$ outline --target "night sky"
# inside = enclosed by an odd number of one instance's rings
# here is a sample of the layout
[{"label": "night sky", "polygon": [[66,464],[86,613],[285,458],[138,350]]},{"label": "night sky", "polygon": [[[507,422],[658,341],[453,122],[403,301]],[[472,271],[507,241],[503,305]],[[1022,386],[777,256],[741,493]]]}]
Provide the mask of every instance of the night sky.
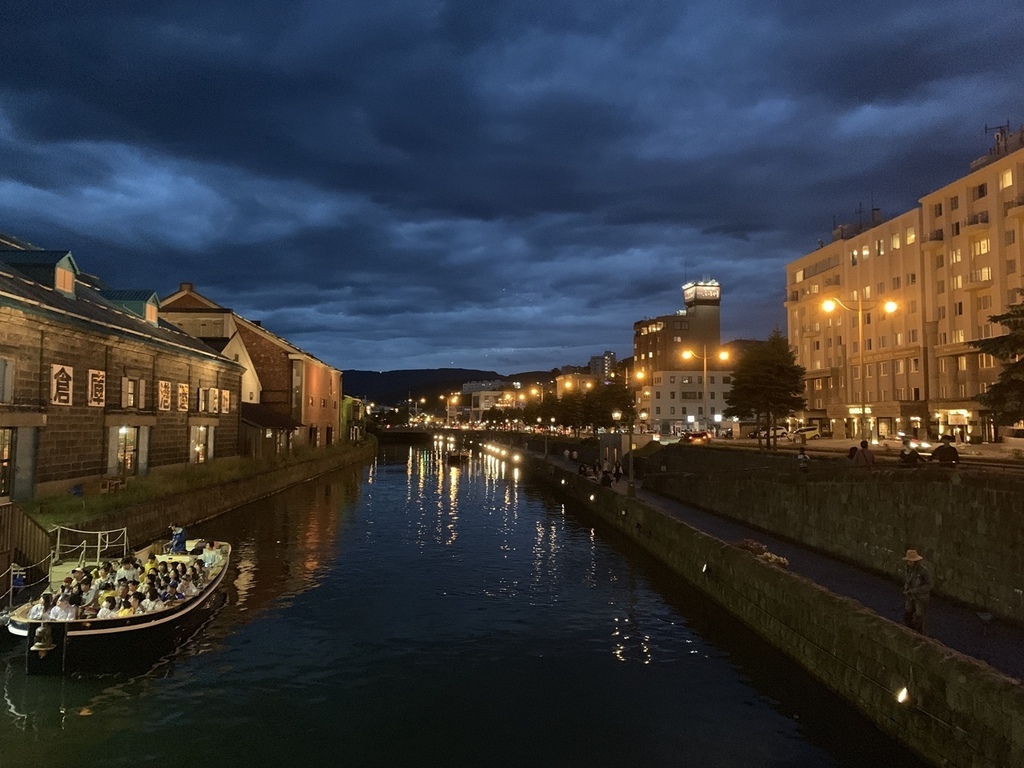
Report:
[{"label": "night sky", "polygon": [[828,241],[834,222],[857,221],[859,206],[896,214],[913,208],[920,196],[962,175],[992,145],[984,127],[1024,122],[1024,5],[1017,0],[828,2],[824,1],[511,0],[327,2],[118,2],[4,3],[0,20],[0,231],[49,249],[71,249],[81,268],[120,288],[151,288],[166,297],[182,281],[342,369],[469,367],[508,373],[581,363],[606,349],[629,356],[633,321],[681,309],[681,284],[708,276],[723,283],[723,337],[765,337],[776,324],[784,331],[785,263]]}]

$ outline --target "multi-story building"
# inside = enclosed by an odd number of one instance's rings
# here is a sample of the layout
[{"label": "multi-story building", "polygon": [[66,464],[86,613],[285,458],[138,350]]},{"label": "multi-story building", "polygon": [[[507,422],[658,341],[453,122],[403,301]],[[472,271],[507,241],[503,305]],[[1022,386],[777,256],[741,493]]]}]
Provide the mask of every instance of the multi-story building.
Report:
[{"label": "multi-story building", "polygon": [[590,373],[601,378],[603,382],[610,380],[614,375],[616,368],[616,356],[613,351],[607,350],[600,355],[591,356],[589,361],[588,368]]},{"label": "multi-story building", "polygon": [[692,430],[709,430],[718,432],[723,424],[722,411],[726,408],[725,397],[731,390],[731,372],[728,362],[709,358],[705,383],[703,363],[699,360],[686,363],[677,370],[654,371],[639,392],[638,412],[647,412],[646,426],[663,435],[675,435]]},{"label": "multi-story building", "polygon": [[[262,327],[259,322],[247,320],[195,291],[193,283],[182,283],[179,290],[161,302],[160,316],[187,333],[202,339],[245,366],[248,372],[243,385],[242,418],[250,425],[252,435],[246,442],[246,454],[259,454],[262,450],[274,452],[290,449],[291,445],[317,447],[331,444],[347,436],[347,426],[342,423],[342,372],[325,363]],[[278,435],[270,445],[261,445],[260,433]]]},{"label": "multi-story building", "polygon": [[10,237],[0,236],[0,403],[0,498],[27,499],[38,493],[79,492],[94,482],[101,489],[164,466],[206,462],[216,457],[237,455],[242,367],[182,331],[159,321],[157,296],[153,290],[109,290],[96,278],[81,273],[71,252],[41,250]]},{"label": "multi-story building", "polygon": [[[999,362],[970,346],[971,341],[1004,333],[988,319],[1020,300],[1021,275],[1018,269],[1024,202],[1021,175],[1024,170],[1024,131],[1012,135],[1001,129],[992,153],[972,163],[969,174],[921,198],[919,207],[886,221],[874,211],[868,223],[838,227],[831,242],[787,265],[787,314],[789,339],[806,371],[807,409],[800,420],[821,426],[842,437],[883,436],[899,432],[936,435],[950,432],[961,438],[992,439],[995,434],[975,399],[998,378]],[[840,302],[832,312],[825,312],[827,298]]]},{"label": "multi-story building", "polygon": [[682,362],[682,352],[701,348],[716,349],[720,343],[720,309],[721,289],[716,280],[699,281],[683,285],[684,308],[674,314],[645,319],[633,323],[633,361],[634,381],[639,384],[655,371],[677,370]]}]

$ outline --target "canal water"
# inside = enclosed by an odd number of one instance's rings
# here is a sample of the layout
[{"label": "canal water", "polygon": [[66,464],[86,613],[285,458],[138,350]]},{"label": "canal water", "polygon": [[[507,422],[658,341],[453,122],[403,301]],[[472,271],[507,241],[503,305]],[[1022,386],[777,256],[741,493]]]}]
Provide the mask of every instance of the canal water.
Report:
[{"label": "canal water", "polygon": [[644,555],[528,484],[510,465],[476,455],[467,466],[447,466],[441,445],[430,448],[391,447],[370,466],[332,474],[205,523],[188,533],[232,540],[236,548],[224,604],[190,644],[141,675],[78,679],[25,678],[11,652],[4,657],[4,697],[0,719],[0,768],[87,766],[287,765],[488,767],[493,766],[918,766],[922,764],[772,650]]}]

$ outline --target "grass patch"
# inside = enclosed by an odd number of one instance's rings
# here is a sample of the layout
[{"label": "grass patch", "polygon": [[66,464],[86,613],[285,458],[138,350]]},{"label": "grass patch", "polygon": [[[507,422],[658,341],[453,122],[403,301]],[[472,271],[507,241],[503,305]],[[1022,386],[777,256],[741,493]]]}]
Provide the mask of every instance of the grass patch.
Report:
[{"label": "grass patch", "polygon": [[238,457],[221,458],[205,464],[178,466],[154,471],[144,477],[132,477],[124,489],[108,494],[91,493],[78,497],[68,494],[40,497],[31,501],[18,503],[26,513],[48,530],[60,525],[71,526],[138,504],[256,476],[278,469],[335,456],[340,459],[354,450],[354,446],[343,443],[321,448],[302,448],[289,455],[257,459]]}]

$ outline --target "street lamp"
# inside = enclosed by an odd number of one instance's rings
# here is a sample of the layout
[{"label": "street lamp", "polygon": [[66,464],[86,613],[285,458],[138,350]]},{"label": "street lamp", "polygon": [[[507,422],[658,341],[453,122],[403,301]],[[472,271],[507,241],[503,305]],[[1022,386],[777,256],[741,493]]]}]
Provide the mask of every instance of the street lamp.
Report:
[{"label": "street lamp", "polygon": [[[628,454],[629,458],[628,463],[628,473],[627,496],[631,497],[635,497],[634,469],[633,460],[633,449],[634,419],[630,418],[628,422]],[[611,415],[617,426],[621,420],[623,415],[621,411],[617,409]]]},{"label": "street lamp", "polygon": [[[702,354],[698,355],[691,350],[687,350],[682,353],[683,360],[688,360],[695,358],[702,360],[703,366],[702,389],[702,400],[703,404],[702,409],[704,413],[705,425],[706,431],[708,426],[707,422],[708,416],[708,399],[707,395],[708,379],[708,359],[707,344],[702,344]],[[729,359],[729,353],[723,349],[715,356],[718,360],[725,361]]]},{"label": "street lamp", "polygon": [[869,424],[866,415],[867,403],[864,337],[863,329],[864,325],[864,313],[872,310],[881,305],[886,313],[890,314],[896,311],[897,305],[895,301],[877,302],[865,306],[861,293],[858,290],[856,309],[848,306],[838,298],[827,299],[822,304],[823,311],[830,314],[838,306],[850,311],[856,311],[858,318],[858,355],[860,374],[860,412],[858,420],[858,432],[861,439],[865,439],[866,428]]}]

